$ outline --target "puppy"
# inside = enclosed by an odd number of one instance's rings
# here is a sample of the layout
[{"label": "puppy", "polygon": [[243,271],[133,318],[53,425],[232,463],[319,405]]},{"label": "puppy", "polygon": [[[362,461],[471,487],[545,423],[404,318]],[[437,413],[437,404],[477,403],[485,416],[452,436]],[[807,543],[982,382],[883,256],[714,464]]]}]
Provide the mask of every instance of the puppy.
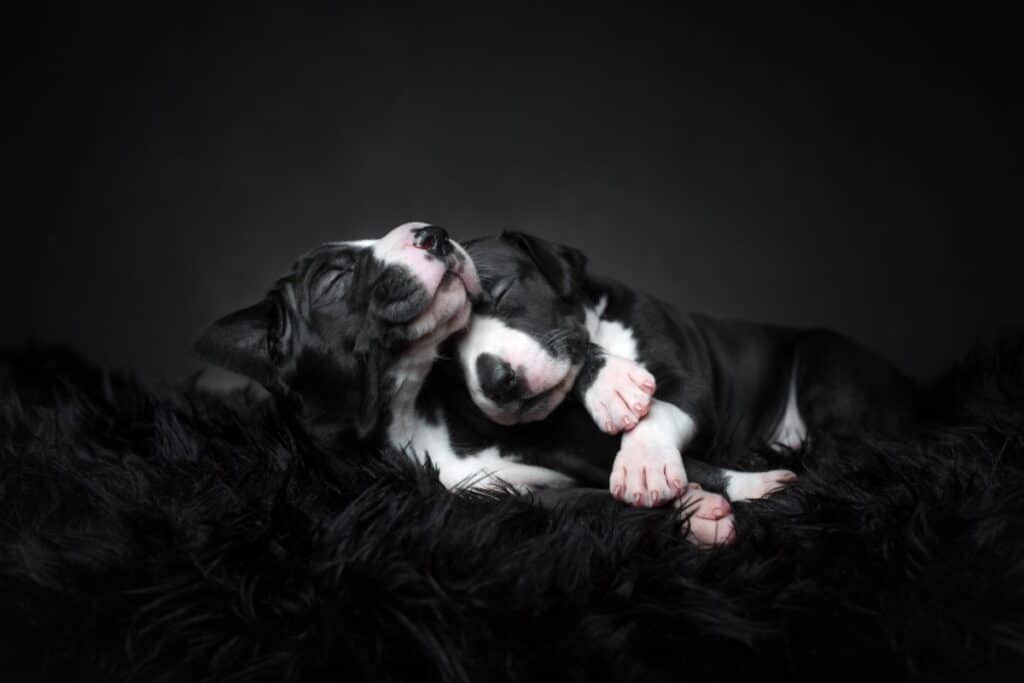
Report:
[{"label": "puppy", "polygon": [[598,427],[609,434],[625,430],[613,462],[598,449],[588,455],[598,470],[604,465],[612,496],[635,505],[655,506],[679,497],[689,478],[736,501],[762,497],[796,478],[788,469],[754,473],[736,471],[695,459],[688,454],[714,451],[737,463],[754,451],[769,449],[781,454],[796,452],[817,436],[849,436],[863,431],[892,432],[914,421],[919,403],[917,385],[875,354],[839,334],[824,330],[800,330],[682,314],[667,304],[610,280],[588,275],[581,252],[522,233],[510,232],[466,243],[476,264],[484,291],[457,352],[471,399],[491,420],[506,425],[534,422],[550,415],[566,395],[574,393]]},{"label": "puppy", "polygon": [[328,243],[301,257],[258,303],[225,316],[208,327],[195,343],[202,358],[257,380],[287,404],[306,432],[327,451],[336,447],[342,438],[369,438],[381,430],[396,432],[399,441],[405,420],[435,359],[439,344],[468,323],[472,300],[481,294],[479,279],[468,253],[441,228],[423,223],[406,223],[390,231],[380,240]]}]

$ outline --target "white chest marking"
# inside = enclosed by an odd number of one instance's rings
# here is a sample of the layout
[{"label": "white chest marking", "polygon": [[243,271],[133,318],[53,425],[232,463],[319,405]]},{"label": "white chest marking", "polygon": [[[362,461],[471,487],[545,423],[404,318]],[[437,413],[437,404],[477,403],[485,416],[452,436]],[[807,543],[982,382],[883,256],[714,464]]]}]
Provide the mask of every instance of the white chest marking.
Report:
[{"label": "white chest marking", "polygon": [[592,342],[600,346],[608,353],[636,362],[637,358],[637,344],[636,339],[631,328],[618,321],[600,319],[607,305],[607,299],[603,296],[594,308],[586,310],[586,323]]},{"label": "white chest marking", "polygon": [[460,455],[455,452],[447,427],[442,423],[436,425],[428,423],[416,413],[415,402],[427,373],[435,358],[435,349],[431,348],[420,354],[406,357],[392,373],[396,386],[396,392],[391,404],[392,420],[388,428],[388,440],[395,447],[423,463],[428,458],[437,467],[441,482],[448,488],[489,488],[508,484],[522,488],[566,486],[572,482],[570,477],[550,469],[517,463],[502,456],[497,447],[488,448],[472,454]]},{"label": "white chest marking", "polygon": [[789,383],[786,406],[783,416],[769,442],[770,447],[774,450],[779,451],[785,449],[798,450],[807,439],[807,428],[798,409],[796,391],[796,376],[797,368],[794,363]]},{"label": "white chest marking", "polygon": [[472,454],[458,455],[452,445],[448,429],[443,423],[435,425],[415,416],[402,421],[403,430],[392,430],[390,434],[393,444],[424,463],[429,458],[432,464],[438,469],[440,482],[450,489],[464,488],[477,489],[495,488],[507,485],[526,490],[537,487],[559,487],[571,484],[573,480],[564,474],[542,467],[518,463],[503,457],[497,447],[491,447]]}]

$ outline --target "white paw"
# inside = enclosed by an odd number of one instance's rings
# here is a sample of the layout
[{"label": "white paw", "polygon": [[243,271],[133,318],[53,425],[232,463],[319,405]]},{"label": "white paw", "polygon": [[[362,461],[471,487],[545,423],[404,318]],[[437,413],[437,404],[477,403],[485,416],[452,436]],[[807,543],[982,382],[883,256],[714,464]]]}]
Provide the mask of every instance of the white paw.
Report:
[{"label": "white paw", "polygon": [[675,503],[684,521],[684,528],[688,540],[701,547],[710,547],[732,543],[736,537],[735,519],[729,502],[721,495],[704,491],[696,484],[690,484],[684,494]]},{"label": "white paw", "polygon": [[605,355],[604,364],[584,396],[584,402],[586,407],[599,429],[609,434],[616,434],[632,428],[649,412],[656,385],[654,377],[639,364],[619,356]]},{"label": "white paw", "polygon": [[730,499],[734,501],[750,500],[763,498],[776,491],[780,490],[797,479],[797,475],[789,470],[774,470],[765,472],[730,472],[726,492]]},{"label": "white paw", "polygon": [[687,481],[680,451],[670,444],[649,441],[641,438],[625,438],[613,464],[609,487],[614,498],[638,507],[653,507],[666,503],[682,494]]}]

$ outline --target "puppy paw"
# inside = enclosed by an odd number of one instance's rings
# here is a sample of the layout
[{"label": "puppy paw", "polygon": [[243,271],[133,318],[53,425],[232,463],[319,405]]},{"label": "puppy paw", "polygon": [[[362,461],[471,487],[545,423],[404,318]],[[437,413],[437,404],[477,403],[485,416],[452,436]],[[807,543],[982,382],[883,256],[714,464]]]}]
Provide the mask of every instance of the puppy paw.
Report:
[{"label": "puppy paw", "polygon": [[653,507],[664,504],[680,496],[684,491],[687,480],[680,452],[669,444],[654,443],[638,438],[625,438],[613,464],[609,487],[614,498],[638,507]]},{"label": "puppy paw", "polygon": [[708,548],[732,543],[736,537],[736,525],[731,506],[723,496],[702,490],[697,484],[689,484],[685,493],[674,504],[680,511],[680,515],[683,520],[683,529],[688,540],[701,547]]},{"label": "puppy paw", "polygon": [[609,434],[616,434],[633,428],[649,411],[656,385],[654,377],[640,365],[627,359],[611,355],[604,355],[604,364],[591,385],[584,394],[584,403],[586,407],[599,429]]},{"label": "puppy paw", "polygon": [[780,490],[797,479],[797,475],[789,470],[774,470],[765,472],[746,472],[730,473],[726,493],[732,501],[742,501],[763,498],[774,492]]}]

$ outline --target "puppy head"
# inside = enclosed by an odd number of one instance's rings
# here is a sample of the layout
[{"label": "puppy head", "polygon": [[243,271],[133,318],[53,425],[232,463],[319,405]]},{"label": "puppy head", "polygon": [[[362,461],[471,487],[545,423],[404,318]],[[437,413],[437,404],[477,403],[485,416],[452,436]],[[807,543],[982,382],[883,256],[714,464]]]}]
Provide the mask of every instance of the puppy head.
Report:
[{"label": "puppy head", "polygon": [[474,264],[460,245],[450,240],[443,229],[423,223],[406,223],[377,240],[325,244],[300,258],[260,302],[225,316],[208,327],[196,342],[196,350],[207,360],[257,380],[275,394],[288,400],[312,436],[326,443],[344,431],[365,438],[377,425],[401,374],[411,372],[411,367],[428,366],[439,343],[468,323],[472,302],[481,292]]},{"label": "puppy head", "polygon": [[522,233],[506,232],[499,236],[467,242],[467,248],[477,267],[484,294],[474,308],[474,316],[466,333],[459,341],[458,355],[471,397],[480,409],[493,421],[507,425],[544,419],[559,405],[572,387],[584,359],[589,341],[585,320],[584,288],[586,259],[578,250]]}]

